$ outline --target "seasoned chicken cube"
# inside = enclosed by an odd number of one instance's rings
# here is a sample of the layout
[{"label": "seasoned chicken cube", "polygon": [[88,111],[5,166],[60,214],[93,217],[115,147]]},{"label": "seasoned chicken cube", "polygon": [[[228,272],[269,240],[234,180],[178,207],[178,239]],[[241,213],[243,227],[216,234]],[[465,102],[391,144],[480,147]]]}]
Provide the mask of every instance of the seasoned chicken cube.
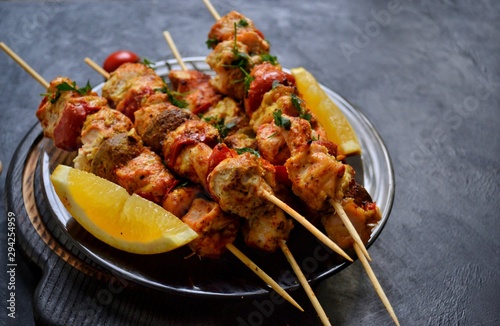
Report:
[{"label": "seasoned chicken cube", "polygon": [[81,129],[81,135],[82,145],[78,151],[78,155],[74,160],[75,168],[86,171],[90,171],[93,159],[98,148],[103,141],[119,133],[125,133],[129,131],[133,128],[133,124],[125,115],[118,111],[106,107],[93,114],[88,115]]},{"label": "seasoned chicken cube", "polygon": [[182,217],[182,221],[191,227],[199,236],[187,245],[198,255],[205,258],[219,258],[225,252],[227,244],[233,242],[236,237],[239,227],[239,218],[225,212],[220,209],[219,205],[215,202],[200,198],[195,198],[187,214]]},{"label": "seasoned chicken cube", "polygon": [[260,195],[263,189],[273,194],[273,188],[276,184],[275,182],[274,167],[268,162],[249,153],[245,153],[235,157],[231,157],[224,160],[219,163],[208,176],[208,183],[209,191],[219,204],[223,210],[247,218],[251,218],[257,216],[263,216],[274,210],[274,205]]},{"label": "seasoned chicken cube", "polygon": [[208,75],[199,71],[193,70],[186,71],[180,70],[171,70],[169,73],[169,80],[171,81],[173,90],[181,95],[182,99],[186,101],[189,109],[193,114],[197,114],[205,112],[215,105],[221,100],[222,96],[212,85],[210,82],[211,77]]},{"label": "seasoned chicken cube", "polygon": [[111,73],[110,78],[107,80],[102,89],[102,96],[107,99],[111,107],[115,108],[124,97],[127,91],[132,85],[135,78],[147,75],[155,74],[155,71],[143,64],[137,63],[124,63]]},{"label": "seasoned chicken cube", "polygon": [[268,161],[274,165],[283,165],[290,156],[290,151],[283,135],[282,136],[281,128],[277,126],[273,123],[267,123],[260,126],[257,130],[257,135],[256,137],[258,150],[262,158]]},{"label": "seasoned chicken cube", "polygon": [[256,111],[251,115],[250,124],[256,133],[261,124],[272,123],[274,120],[274,115],[276,111],[280,110],[283,114],[291,116],[297,116],[297,111],[293,104],[291,95],[296,93],[296,89],[293,87],[279,85],[264,94],[262,102]]},{"label": "seasoned chicken cube", "polygon": [[115,171],[117,183],[126,189],[130,193],[134,193],[149,200],[161,205],[164,197],[167,192],[176,182],[174,175],[167,170],[159,156],[145,146],[142,153],[128,161],[122,166],[117,168]]},{"label": "seasoned chicken cube", "polygon": [[147,101],[148,97],[154,94],[163,88],[165,84],[162,78],[156,74],[154,70],[140,63],[127,63],[122,65],[116,70],[111,75],[104,85],[102,91],[103,96],[119,111],[122,112],[132,120],[134,120],[134,112],[138,110]]},{"label": "seasoned chicken cube", "polygon": [[270,211],[265,215],[246,219],[243,228],[243,233],[245,244],[251,247],[259,249],[265,252],[275,252],[279,247],[279,242],[282,240],[287,240],[291,231],[293,228],[293,221],[287,218],[282,210],[275,206],[274,209]]},{"label": "seasoned chicken cube", "polygon": [[223,41],[217,45],[215,49],[207,56],[206,61],[216,75],[211,81],[213,86],[222,94],[230,96],[238,101],[244,100],[246,92],[245,80],[246,76],[242,69],[249,72],[254,65],[262,63],[264,59],[259,55],[250,55],[249,46],[237,41]]},{"label": "seasoned chicken cube", "polygon": [[151,147],[154,152],[161,154],[165,137],[186,121],[195,117],[186,110],[178,108],[167,102],[145,105],[134,113],[135,117],[134,125],[138,133],[146,145]]},{"label": "seasoned chicken cube", "polygon": [[188,211],[192,204],[195,199],[203,196],[203,189],[199,185],[191,184],[185,185],[177,185],[166,194],[162,204],[163,208],[180,218],[184,216]]},{"label": "seasoned chicken cube", "polygon": [[[241,14],[235,11],[231,11],[216,22],[212,27],[208,34],[209,43],[214,49],[216,44],[221,43],[219,42],[230,40],[235,38],[235,31],[237,39],[238,38],[245,34],[253,34],[265,42],[264,34],[256,28],[252,20]],[[269,51],[269,43],[266,42],[267,51]]]},{"label": "seasoned chicken cube", "polygon": [[217,127],[222,138],[229,136],[248,125],[249,120],[242,109],[237,102],[229,97],[226,97],[221,100],[212,108],[203,115],[203,120]]}]

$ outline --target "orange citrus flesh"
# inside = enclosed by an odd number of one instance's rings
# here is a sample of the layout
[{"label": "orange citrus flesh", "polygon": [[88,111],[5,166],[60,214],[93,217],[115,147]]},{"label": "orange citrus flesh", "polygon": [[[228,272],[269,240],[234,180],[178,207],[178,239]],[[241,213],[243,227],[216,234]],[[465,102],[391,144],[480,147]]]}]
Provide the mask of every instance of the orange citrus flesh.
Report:
[{"label": "orange citrus flesh", "polygon": [[338,152],[346,156],[361,154],[361,146],[354,130],[346,117],[330,97],[326,94],[312,74],[302,67],[291,69],[291,74],[295,77],[297,87],[311,112],[314,113],[327,134],[328,139],[338,145]]},{"label": "orange citrus flesh", "polygon": [[77,222],[98,239],[115,248],[132,253],[143,254],[156,254],[170,251],[188,243],[197,237],[197,233],[175,216],[156,204],[137,195],[129,195],[125,189],[109,181],[90,173],[59,164],[51,175],[51,180],[58,196],[66,208]]}]

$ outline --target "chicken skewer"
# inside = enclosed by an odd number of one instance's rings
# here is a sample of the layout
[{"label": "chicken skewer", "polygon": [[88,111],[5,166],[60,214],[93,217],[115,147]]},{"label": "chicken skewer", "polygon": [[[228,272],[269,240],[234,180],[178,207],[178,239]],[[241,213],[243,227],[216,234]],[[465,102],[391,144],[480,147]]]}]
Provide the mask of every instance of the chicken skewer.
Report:
[{"label": "chicken skewer", "polygon": [[[307,281],[305,276],[296,261],[286,243],[286,239],[281,239],[279,242],[280,247],[285,256],[289,262],[311,302],[313,306],[317,312],[320,319],[324,325],[331,325],[327,316],[324,310],[318,300],[311,287]],[[165,30],[164,34],[167,42],[182,69],[187,71],[187,68],[183,61],[175,44],[169,32]],[[276,197],[265,191],[265,196],[269,197],[267,199],[273,202]],[[289,211],[295,214],[295,211],[290,208]],[[228,247],[230,251],[234,252],[233,248]],[[319,233],[323,236],[325,234]]]},{"label": "chicken skewer", "polygon": [[[42,77],[37,78],[37,79],[42,85],[44,88],[47,84],[47,90],[52,89],[53,92],[55,89],[59,89],[56,87],[64,83],[68,84],[72,84],[67,82],[70,80],[63,78],[58,78],[50,84],[44,81]],[[282,294],[288,300],[293,304],[303,311],[301,307],[282,289],[278,286],[276,289],[278,293]],[[39,75],[21,59],[16,55],[16,62],[20,63],[24,69],[30,72],[30,74],[36,74],[38,77]],[[49,122],[49,126],[45,126],[45,127],[49,127],[48,130],[55,126],[55,130],[60,125],[64,123],[64,121],[62,121],[56,117],[55,121],[51,121]],[[103,108],[97,107],[95,107],[95,109],[99,114],[99,112],[103,112],[107,109],[105,101],[100,101],[99,104],[101,104]],[[48,100],[49,96],[54,98],[55,99],[54,103],[60,100],[60,98],[61,94],[57,94],[57,98],[53,96],[56,92],[52,93],[49,93],[44,99],[44,100]],[[46,105],[45,104],[51,105],[46,102],[48,101],[42,101],[43,104],[41,106],[45,111],[46,112],[50,112],[53,116],[55,112],[51,112],[49,111],[54,111],[50,109],[45,109]],[[75,146],[77,146],[78,142],[77,140],[73,140],[71,149],[76,149]],[[68,106],[62,105],[60,106],[63,107],[62,113],[64,114],[64,110],[68,108]],[[94,101],[96,97],[92,94],[91,93],[90,96]],[[2,49],[8,48],[2,42]],[[51,131],[50,134],[51,138],[54,138],[54,135]],[[111,134],[112,132],[117,130],[113,130],[113,128],[110,129],[112,130],[108,130]],[[44,119],[48,116],[44,115],[43,118],[41,117],[38,118]],[[73,91],[72,89],[72,92],[76,92],[77,89],[73,86],[75,90]],[[70,101],[73,97],[69,96],[68,96]],[[49,118],[53,118],[55,117],[49,115]],[[55,138],[59,137],[56,133]],[[258,274],[259,274],[255,268],[254,270]],[[63,97],[63,101],[68,99],[64,98]],[[256,267],[254,263],[252,267]],[[86,94],[84,94],[84,96],[89,96]],[[55,116],[56,114],[62,112],[56,112]],[[71,148],[65,147],[69,150]],[[77,128],[82,126],[80,125],[81,126],[76,126]],[[90,94],[90,91],[86,92]],[[72,95],[72,94],[68,92],[68,94]],[[114,111],[112,112],[118,112],[116,111],[112,110]],[[65,93],[63,96],[66,95]],[[13,53],[12,50],[11,53]],[[78,94],[81,95],[83,94]],[[112,127],[114,126],[113,124]]]},{"label": "chicken skewer", "polygon": [[[273,289],[279,294],[283,296],[289,302],[300,310],[303,311],[303,310],[293,298],[276,282],[254,263],[245,255],[232,244],[232,240],[226,244],[226,248],[231,252],[246,265],[250,267],[254,273],[255,273],[263,280]],[[136,110],[136,117],[141,110],[142,109]],[[85,60],[87,63],[92,62],[90,59]],[[187,215],[185,216],[189,215],[189,211]],[[196,201],[192,203],[196,203]]]},{"label": "chicken skewer", "polygon": [[[366,249],[363,244],[359,245],[360,238],[355,229],[350,222],[343,209],[342,205],[338,202],[332,200],[334,207],[340,217],[349,230],[351,235],[355,240],[353,246],[358,257],[362,262],[364,267],[367,272],[378,295],[379,295],[396,325],[399,325],[399,322],[396,316],[392,307],[379,283],[368,262],[365,258],[370,256],[367,253]],[[211,4],[209,0],[203,0],[216,20],[220,22],[220,15],[216,11]],[[236,40],[237,35],[233,36]]]},{"label": "chicken skewer", "polygon": [[[257,67],[261,65],[270,65],[265,61],[269,60],[272,64],[274,59],[271,60],[269,54],[269,44],[263,37],[262,33],[256,29],[252,21],[240,14],[235,12],[231,12],[215,23],[209,34],[209,39],[214,49],[214,51],[207,56],[207,62],[212,69],[216,71],[216,76],[213,83],[222,93],[235,97],[236,100],[246,100],[250,98],[247,94],[248,80],[250,83],[250,89],[248,92],[252,91],[252,84],[256,81],[257,77],[252,76],[253,71],[250,72],[250,76],[245,71],[248,66],[253,67]],[[342,219],[355,242],[360,246],[369,260],[370,258],[368,252],[352,224],[350,220],[341,215],[340,218]],[[257,114],[257,119],[273,118],[273,113],[262,112],[264,116],[260,116],[261,112],[259,112],[262,106],[250,118]],[[284,87],[286,92],[296,96],[296,101],[300,101],[297,95]],[[254,127],[254,130],[263,122],[259,120]],[[246,107],[249,117],[253,110]],[[257,105],[261,105],[259,99],[253,101]],[[266,71],[264,72],[267,74],[271,73]],[[296,190],[299,185],[295,185]],[[336,208],[341,208],[340,204]]]},{"label": "chicken skewer", "polygon": [[[310,231],[315,235],[324,243],[334,251],[338,253],[350,261],[352,261],[352,259],[330,239],[322,233],[311,223],[306,219],[299,214],[295,212],[292,216]],[[268,191],[260,191],[261,189],[254,192],[258,197],[262,197],[267,200],[272,199],[277,206],[281,208],[285,207],[289,211],[292,209],[282,201]],[[236,203],[230,208],[231,202],[226,204],[222,204],[223,208],[230,209],[235,209],[234,206],[241,206]],[[167,42],[171,42],[171,37],[168,35],[166,35]],[[179,53],[176,49],[173,53]],[[171,47],[176,47],[172,43]],[[213,193],[217,196],[217,192]],[[176,56],[180,57],[179,55]]]}]

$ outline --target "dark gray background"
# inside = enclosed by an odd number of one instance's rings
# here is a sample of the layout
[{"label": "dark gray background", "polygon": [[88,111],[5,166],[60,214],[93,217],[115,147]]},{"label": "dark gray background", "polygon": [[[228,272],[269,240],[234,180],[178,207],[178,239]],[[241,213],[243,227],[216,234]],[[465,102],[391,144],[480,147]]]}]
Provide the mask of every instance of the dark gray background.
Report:
[{"label": "dark gray background", "polygon": [[[372,266],[393,305],[402,325],[500,325],[499,161],[500,87],[500,1],[412,1],[406,0],[340,1],[213,1],[214,5],[222,15],[235,8],[253,19],[272,44],[272,51],[284,67],[304,66],[314,74],[320,82],[342,95],[367,116],[384,139],[393,161],[396,177],[396,193],[394,205],[388,224],[370,251],[374,259]],[[213,21],[201,1],[20,1],[0,2],[0,39],[10,46],[48,80],[64,74],[80,83],[98,84],[102,79],[82,61],[88,55],[98,62],[117,49],[126,48],[152,60],[173,58],[161,32],[169,29],[183,56],[197,56],[209,54],[205,44],[207,32]],[[15,148],[36,120],[35,113],[43,89],[9,58],[0,52],[0,158],[4,165],[0,193],[3,199],[6,173]],[[372,288],[360,263],[356,264],[323,282],[316,291],[332,322],[337,325],[389,325],[391,320]],[[19,259],[16,279],[17,319],[19,325],[33,324],[32,299],[40,273]],[[6,281],[6,219],[8,208],[2,200],[0,211],[0,252],[1,298],[0,321],[6,319],[5,299]]]}]

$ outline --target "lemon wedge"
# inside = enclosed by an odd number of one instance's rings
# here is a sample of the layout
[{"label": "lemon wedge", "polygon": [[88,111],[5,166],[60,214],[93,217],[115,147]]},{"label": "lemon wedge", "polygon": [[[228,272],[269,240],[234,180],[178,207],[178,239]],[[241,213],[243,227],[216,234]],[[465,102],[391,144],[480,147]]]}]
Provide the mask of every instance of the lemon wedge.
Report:
[{"label": "lemon wedge", "polygon": [[129,195],[125,189],[109,181],[90,173],[59,164],[51,175],[51,180],[57,194],[63,204],[77,222],[98,239],[111,246],[127,252],[139,254],[155,254],[171,251],[188,243],[197,237],[197,233],[175,216],[156,204],[137,195]]},{"label": "lemon wedge", "polygon": [[347,156],[361,154],[361,146],[354,130],[346,117],[330,97],[326,94],[312,74],[302,67],[292,68],[291,73],[295,78],[297,87],[311,112],[315,114],[320,123],[324,128],[329,140],[337,144],[339,153]]}]

